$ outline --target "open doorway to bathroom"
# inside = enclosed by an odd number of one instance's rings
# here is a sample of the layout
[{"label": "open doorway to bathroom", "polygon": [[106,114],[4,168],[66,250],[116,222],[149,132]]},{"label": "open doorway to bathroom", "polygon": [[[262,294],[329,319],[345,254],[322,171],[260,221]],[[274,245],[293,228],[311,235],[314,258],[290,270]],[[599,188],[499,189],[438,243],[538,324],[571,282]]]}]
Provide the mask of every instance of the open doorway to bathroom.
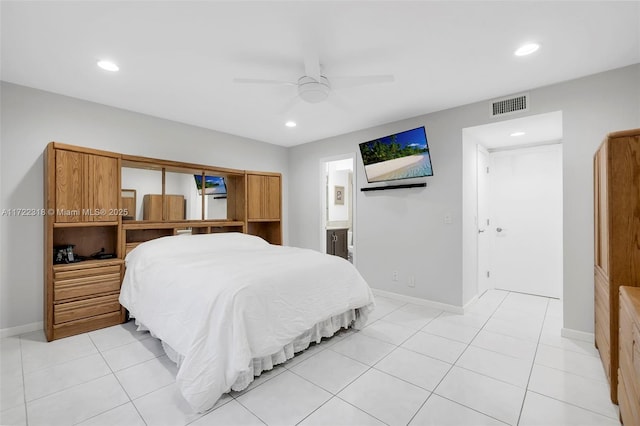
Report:
[{"label": "open doorway to bathroom", "polygon": [[355,254],[354,239],[354,197],[353,193],[354,185],[354,154],[350,154],[321,161],[322,200],[322,235],[321,239],[322,245],[321,250],[326,253],[342,257],[354,263]]}]

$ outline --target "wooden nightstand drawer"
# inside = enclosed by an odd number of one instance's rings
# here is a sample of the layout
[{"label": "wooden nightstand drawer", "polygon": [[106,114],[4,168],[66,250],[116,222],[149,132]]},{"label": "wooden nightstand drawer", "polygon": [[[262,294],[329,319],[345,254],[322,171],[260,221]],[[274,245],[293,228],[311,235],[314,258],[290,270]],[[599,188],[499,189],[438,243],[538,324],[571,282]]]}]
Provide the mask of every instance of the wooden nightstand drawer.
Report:
[{"label": "wooden nightstand drawer", "polygon": [[119,271],[115,273],[103,275],[89,276],[71,279],[59,280],[54,280],[54,300],[59,301],[81,297],[120,291],[121,275]]},{"label": "wooden nightstand drawer", "polygon": [[120,312],[121,306],[118,300],[119,294],[112,294],[93,298],[58,304],[54,305],[54,324],[60,324],[66,322],[113,312]]},{"label": "wooden nightstand drawer", "polygon": [[124,320],[124,316],[120,310],[116,312],[113,312],[58,324],[54,324],[52,328],[52,339],[58,339],[103,328],[122,323]]},{"label": "wooden nightstand drawer", "polygon": [[54,274],[53,276],[54,280],[62,280],[103,275],[118,273],[119,275],[121,268],[121,264],[100,266],[96,265],[96,263],[86,264],[79,264],[75,265],[54,266]]}]

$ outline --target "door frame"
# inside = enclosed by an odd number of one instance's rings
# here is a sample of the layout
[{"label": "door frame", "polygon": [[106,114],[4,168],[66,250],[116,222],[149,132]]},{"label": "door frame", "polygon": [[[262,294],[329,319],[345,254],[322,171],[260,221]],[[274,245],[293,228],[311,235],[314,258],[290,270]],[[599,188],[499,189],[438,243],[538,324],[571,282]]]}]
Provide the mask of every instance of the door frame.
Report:
[{"label": "door frame", "polygon": [[333,156],[325,157],[319,159],[320,204],[321,210],[319,231],[320,229],[319,249],[321,253],[326,253],[326,247],[327,200],[328,195],[326,164],[332,162],[351,159],[352,163],[352,178],[350,182],[351,186],[351,219],[352,241],[353,248],[352,255],[352,262],[355,267],[357,260],[356,237],[357,225],[357,198],[355,190],[357,187],[356,164],[356,152],[350,152]]},{"label": "door frame", "polygon": [[[478,276],[478,251],[477,238],[478,234],[477,199],[477,150],[476,145],[482,145],[486,148],[494,146],[490,151],[497,149],[508,149],[507,146],[521,148],[534,146],[563,140],[563,126],[562,110],[558,110],[502,120],[481,123],[462,128],[462,200],[462,236],[463,244],[462,267],[463,273],[462,302],[465,307],[479,297]],[[480,132],[481,128],[488,126],[493,126],[495,131],[509,129],[507,124],[511,122],[519,127],[523,124],[535,128],[541,124],[530,121],[543,116],[548,116],[549,124],[555,126],[559,132],[552,132],[546,137],[538,136],[532,139],[523,140],[519,143],[510,139],[508,144],[504,139],[497,144],[490,145],[492,137],[490,132]],[[494,283],[489,283],[488,288],[495,288]],[[562,289],[563,293],[565,285],[563,276]],[[563,217],[563,230],[565,223],[565,217]],[[503,136],[511,133],[502,132]],[[545,140],[550,142],[535,142]],[[495,259],[489,261],[494,264]],[[490,207],[492,214],[494,210]],[[563,174],[567,171],[563,169]]]},{"label": "door frame", "polygon": [[[492,242],[489,230],[489,224],[481,224],[480,208],[481,198],[479,181],[482,172],[479,167],[480,161],[480,154],[485,155],[487,167],[491,167],[491,160],[490,153],[482,144],[476,144],[476,192],[476,198],[477,236],[476,240],[477,248],[476,274],[477,276],[477,296],[480,297],[486,291],[493,288],[489,279],[481,276],[482,270],[480,262],[481,254],[480,233],[480,229],[484,227],[486,233],[484,236],[486,245],[484,247],[487,251],[484,256],[487,261],[486,270],[491,271],[491,258],[492,250],[491,246]],[[489,213],[488,220],[491,221],[489,197],[488,195],[490,190],[489,183],[489,173],[485,173],[485,188],[484,201],[488,206]],[[480,283],[487,283],[486,288]]]}]

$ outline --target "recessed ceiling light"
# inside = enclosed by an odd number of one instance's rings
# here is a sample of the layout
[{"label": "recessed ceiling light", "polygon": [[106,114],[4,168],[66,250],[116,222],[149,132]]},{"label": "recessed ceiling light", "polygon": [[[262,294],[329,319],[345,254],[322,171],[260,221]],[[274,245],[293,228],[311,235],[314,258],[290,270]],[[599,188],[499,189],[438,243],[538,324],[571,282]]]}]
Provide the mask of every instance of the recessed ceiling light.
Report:
[{"label": "recessed ceiling light", "polygon": [[296,127],[296,122],[292,121],[288,121],[285,123],[285,127],[286,126],[290,128]]},{"label": "recessed ceiling light", "polygon": [[525,135],[525,132],[519,131],[517,132],[513,132],[515,133],[510,134],[510,136],[515,137],[521,136]]},{"label": "recessed ceiling light", "polygon": [[101,60],[97,62],[97,65],[101,68],[105,70],[115,72],[119,70],[119,67],[114,63],[110,61],[105,60]]},{"label": "recessed ceiling light", "polygon": [[524,45],[517,49],[514,53],[517,56],[525,56],[533,53],[539,49],[540,45],[536,43],[530,43]]}]

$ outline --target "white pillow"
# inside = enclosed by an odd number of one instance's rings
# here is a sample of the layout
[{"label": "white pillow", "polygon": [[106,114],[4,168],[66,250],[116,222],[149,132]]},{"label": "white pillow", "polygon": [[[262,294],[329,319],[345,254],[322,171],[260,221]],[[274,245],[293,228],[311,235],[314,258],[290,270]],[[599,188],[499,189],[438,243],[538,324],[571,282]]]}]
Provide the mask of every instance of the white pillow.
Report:
[{"label": "white pillow", "polygon": [[227,233],[200,234],[168,236],[159,238],[142,243],[135,248],[126,256],[125,261],[127,265],[136,263],[142,266],[149,263],[158,261],[165,258],[169,258],[180,256],[200,255],[206,253],[213,253],[218,250],[224,250],[244,248],[255,248],[269,246],[268,242],[261,238],[256,236],[235,232]]}]

